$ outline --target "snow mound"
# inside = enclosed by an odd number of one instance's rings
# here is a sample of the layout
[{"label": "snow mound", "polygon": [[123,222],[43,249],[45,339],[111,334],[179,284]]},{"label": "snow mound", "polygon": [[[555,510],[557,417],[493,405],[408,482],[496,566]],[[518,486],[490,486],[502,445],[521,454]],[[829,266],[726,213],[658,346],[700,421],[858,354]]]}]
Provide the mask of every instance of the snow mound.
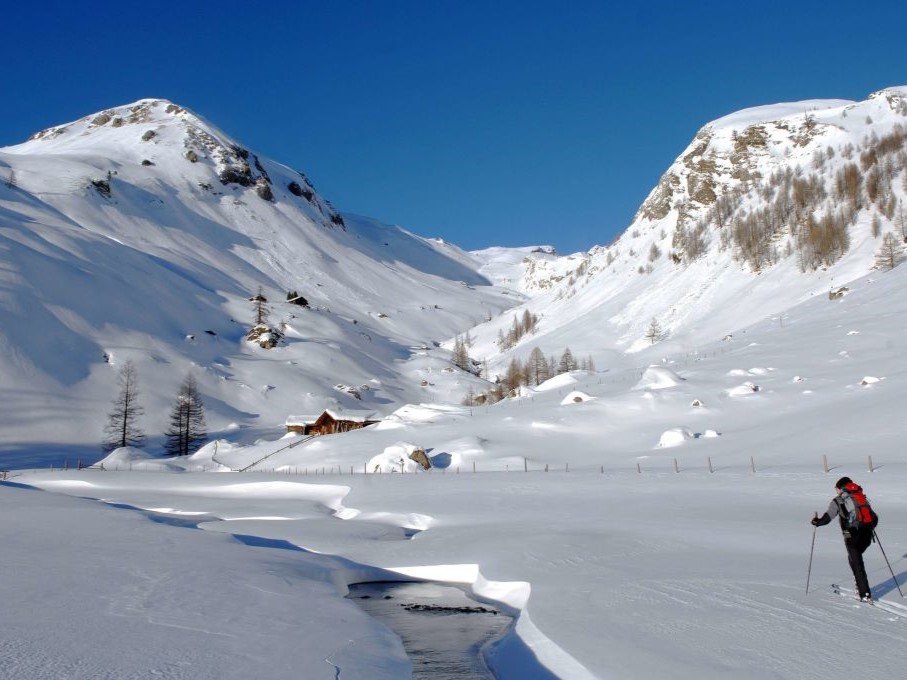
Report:
[{"label": "snow mound", "polygon": [[467,417],[469,413],[468,408],[450,405],[434,404],[407,404],[393,412],[388,418],[389,422],[418,423],[428,423],[455,416]]},{"label": "snow mound", "polygon": [[650,366],[643,374],[640,380],[633,389],[647,389],[651,390],[664,389],[676,386],[685,380],[672,370],[657,366]]},{"label": "snow mound", "polygon": [[747,396],[760,391],[760,387],[750,382],[746,382],[738,386],[726,390],[726,394],[730,396]]},{"label": "snow mound", "polygon": [[95,464],[99,467],[109,470],[129,469],[134,470],[163,471],[182,472],[183,468],[156,457],[145,451],[132,447],[121,447],[113,450],[107,457]]},{"label": "snow mound", "polygon": [[659,448],[669,448],[679,446],[694,438],[694,434],[688,429],[684,427],[672,428],[663,432],[656,447]]},{"label": "snow mound", "polygon": [[863,386],[868,386],[880,382],[879,378],[872,376],[865,376],[860,383]]},{"label": "snow mound", "polygon": [[566,405],[594,400],[594,397],[580,391],[572,391],[561,400],[561,405]]},{"label": "snow mound", "polygon": [[382,453],[370,459],[367,464],[368,473],[415,473],[423,471],[423,467],[409,456],[420,447],[406,442],[398,442],[390,446],[386,447]]},{"label": "snow mound", "polygon": [[556,376],[538,385],[535,389],[536,392],[543,392],[572,386],[578,382],[576,378],[570,373],[565,373]]}]

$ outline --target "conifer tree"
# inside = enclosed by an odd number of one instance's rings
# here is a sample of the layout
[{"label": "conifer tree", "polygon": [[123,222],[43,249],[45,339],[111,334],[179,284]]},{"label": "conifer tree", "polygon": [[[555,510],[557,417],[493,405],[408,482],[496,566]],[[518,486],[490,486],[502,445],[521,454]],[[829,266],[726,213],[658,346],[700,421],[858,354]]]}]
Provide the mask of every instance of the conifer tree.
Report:
[{"label": "conifer tree", "polygon": [[653,317],[646,332],[645,337],[650,340],[653,345],[655,342],[662,339],[663,335],[663,331],[661,326],[657,320]]},{"label": "conifer tree", "polygon": [[131,446],[138,447],[143,444],[145,435],[137,425],[137,418],[144,413],[138,402],[138,387],[137,372],[135,366],[131,360],[127,360],[121,369],[118,376],[119,393],[108,416],[103,447],[106,452],[120,447]]},{"label": "conifer tree", "polygon": [[513,358],[509,364],[503,380],[503,386],[506,392],[516,391],[525,381],[523,372],[523,368],[517,358]]},{"label": "conifer tree", "polygon": [[558,373],[560,374],[569,372],[577,369],[577,363],[569,347],[566,347],[563,353],[558,364]]},{"label": "conifer tree", "polygon": [[197,383],[193,375],[189,373],[184,380],[179,389],[170,417],[170,427],[165,434],[166,438],[165,449],[170,455],[188,455],[199,448],[206,441],[207,436],[203,402],[199,393]]},{"label": "conifer tree", "polygon": [[892,232],[887,232],[883,238],[881,247],[876,256],[876,267],[883,268],[892,269],[903,261],[905,256],[903,244],[900,241]]},{"label": "conifer tree", "polygon": [[267,299],[265,298],[261,287],[259,287],[257,295],[249,299],[254,303],[255,317],[255,326],[267,325],[270,311],[267,305]]},{"label": "conifer tree", "polygon": [[528,382],[532,385],[538,385],[549,379],[548,363],[542,351],[536,346],[531,352],[526,364],[524,372]]},{"label": "conifer tree", "polygon": [[470,371],[470,360],[468,353],[467,342],[460,335],[456,336],[453,351],[453,361],[456,366],[463,370]]}]

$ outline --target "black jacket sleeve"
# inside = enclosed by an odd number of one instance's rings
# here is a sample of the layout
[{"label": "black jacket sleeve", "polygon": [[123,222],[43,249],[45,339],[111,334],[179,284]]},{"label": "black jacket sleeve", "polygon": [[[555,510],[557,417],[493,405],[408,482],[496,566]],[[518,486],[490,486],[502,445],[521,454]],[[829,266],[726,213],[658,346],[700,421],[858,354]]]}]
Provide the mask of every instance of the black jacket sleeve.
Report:
[{"label": "black jacket sleeve", "polygon": [[831,518],[828,513],[824,513],[820,518],[815,518],[811,521],[814,526],[822,526],[826,525],[831,522]]}]

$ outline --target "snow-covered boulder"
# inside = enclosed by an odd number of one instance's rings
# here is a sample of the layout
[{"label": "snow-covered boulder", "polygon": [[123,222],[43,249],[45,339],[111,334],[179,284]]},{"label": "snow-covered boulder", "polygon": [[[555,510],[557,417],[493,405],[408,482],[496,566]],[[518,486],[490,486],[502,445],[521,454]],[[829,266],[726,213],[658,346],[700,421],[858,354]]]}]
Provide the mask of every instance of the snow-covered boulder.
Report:
[{"label": "snow-covered boulder", "polygon": [[679,446],[694,438],[694,434],[688,429],[684,427],[672,428],[663,432],[657,445],[658,448],[669,448]]},{"label": "snow-covered boulder", "polygon": [[577,403],[581,403],[593,400],[595,398],[581,391],[572,391],[561,401],[561,405],[567,405]]},{"label": "snow-covered boulder", "polygon": [[644,372],[640,380],[633,388],[637,390],[644,389],[653,390],[664,389],[674,387],[685,380],[672,370],[663,367],[655,366],[650,366]]},{"label": "snow-covered boulder", "polygon": [[423,465],[410,457],[417,451],[422,451],[424,456],[424,448],[405,442],[398,442],[390,446],[386,447],[382,453],[370,459],[367,464],[368,473],[415,473],[423,470]]},{"label": "snow-covered boulder", "polygon": [[726,390],[726,393],[730,396],[748,396],[760,391],[760,387],[748,381],[738,386]]}]

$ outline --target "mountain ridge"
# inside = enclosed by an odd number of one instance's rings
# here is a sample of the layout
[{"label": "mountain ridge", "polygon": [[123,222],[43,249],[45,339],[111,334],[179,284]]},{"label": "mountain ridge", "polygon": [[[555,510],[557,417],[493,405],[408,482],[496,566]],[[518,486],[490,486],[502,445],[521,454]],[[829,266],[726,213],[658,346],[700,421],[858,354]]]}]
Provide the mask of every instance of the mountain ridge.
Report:
[{"label": "mountain ridge", "polygon": [[[54,417],[59,440],[92,441],[113,391],[112,367],[135,360],[149,395],[149,430],[159,429],[181,374],[195,370],[212,410],[212,430],[279,429],[285,416],[333,407],[391,409],[409,401],[459,402],[470,392],[487,390],[489,383],[452,365],[456,339],[469,330],[468,354],[492,381],[536,347],[552,358],[568,347],[607,370],[701,347],[786,310],[872,271],[883,236],[897,231],[907,192],[907,134],[907,88],[887,88],[860,102],[819,100],[746,109],[706,124],[652,190],[631,225],[611,244],[560,257],[548,246],[467,252],[439,239],[427,239],[371,218],[338,213],[303,174],[251,151],[188,110],[167,100],[145,99],[41,131],[22,144],[0,150],[0,244],[8,264],[0,275],[0,345],[8,395],[22,393],[0,428],[0,439],[19,443],[19,422]],[[260,288],[268,298],[285,341],[269,352],[245,343],[251,298]],[[823,251],[809,240],[827,221],[847,237]],[[538,319],[529,333],[501,346],[515,318],[527,314]],[[847,193],[838,186],[853,166],[860,172],[859,191]],[[291,292],[304,297],[307,308],[281,302]]]},{"label": "mountain ridge", "polygon": [[[569,347],[579,356],[604,346],[631,353],[653,347],[646,334],[654,318],[664,330],[656,348],[663,353],[684,352],[740,330],[762,318],[779,315],[792,306],[873,271],[886,238],[896,240],[900,259],[907,230],[907,86],[876,91],[864,101],[818,100],[745,109],[704,125],[647,196],[632,223],[608,246],[597,246],[574,258],[565,273],[562,261],[535,261],[533,289],[541,292],[511,314],[519,316],[526,310],[541,317],[535,331],[501,354],[501,333],[506,335],[511,318],[494,320],[473,331],[477,354],[492,356],[491,371],[502,376],[513,358],[523,361],[536,346],[547,356]],[[857,184],[857,191],[845,192],[841,185]]]},{"label": "mountain ridge", "polygon": [[[423,398],[454,398],[444,380],[426,380],[420,374],[450,365],[448,355],[434,344],[521,299],[517,293],[489,286],[472,257],[454,246],[366,218],[340,216],[301,174],[251,151],[170,101],[142,100],[39,133],[30,141],[0,151],[0,238],[6,264],[0,275],[0,343],[8,414],[0,425],[0,440],[17,443],[40,436],[45,440],[96,442],[115,385],[114,372],[126,359],[135,362],[146,399],[147,430],[159,431],[182,374],[194,370],[207,400],[211,431],[249,427],[279,428],[289,413],[314,412],[327,407],[376,407]],[[286,340],[274,350],[262,350],[243,339],[253,320],[250,299],[260,288],[272,306],[272,324],[281,328]],[[38,433],[20,425],[48,418],[55,426]],[[282,302],[292,291],[304,297],[308,307]],[[417,346],[427,355],[408,367]]]}]

